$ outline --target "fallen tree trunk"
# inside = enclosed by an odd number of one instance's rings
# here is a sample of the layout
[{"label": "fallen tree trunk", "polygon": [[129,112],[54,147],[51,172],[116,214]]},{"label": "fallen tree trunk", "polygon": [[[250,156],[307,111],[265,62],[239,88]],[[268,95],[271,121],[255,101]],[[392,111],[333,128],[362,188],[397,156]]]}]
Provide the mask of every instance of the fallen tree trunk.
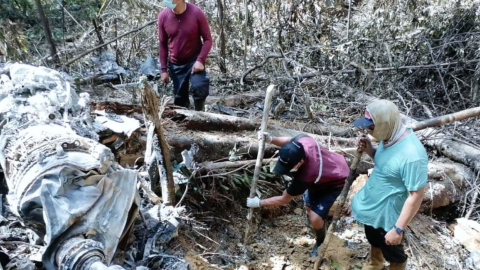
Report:
[{"label": "fallen tree trunk", "polygon": [[[480,170],[480,149],[477,148],[465,143],[458,141],[444,133],[434,128],[429,127],[417,132],[418,136],[426,145],[434,148],[441,152],[445,156],[455,161],[470,167],[475,170]],[[432,124],[437,125],[439,121],[449,121],[444,123],[448,123],[451,121],[456,121],[456,118],[450,116],[452,115],[447,115],[448,118],[442,118],[441,120],[437,120],[437,118],[426,120],[427,121],[418,122],[408,117],[403,116],[408,125],[418,128],[426,126],[425,122],[431,121]]]},{"label": "fallen tree trunk", "polygon": [[[171,148],[170,151],[176,155],[177,160],[182,160],[180,153],[186,149],[190,149],[191,145],[195,143],[199,146],[199,151],[195,157],[196,162],[201,162],[215,160],[223,160],[231,156],[234,160],[247,158],[250,159],[256,157],[258,149],[256,141],[256,133],[252,132],[248,133],[214,133],[203,131],[195,131],[195,132],[183,130],[176,127],[171,129],[166,129],[167,141]],[[354,145],[355,140],[336,137],[322,136],[313,134],[309,134],[313,138],[323,145],[328,145],[330,141],[331,149],[342,149],[348,146]],[[279,148],[270,144],[266,144],[265,157],[271,157]],[[286,130],[282,130],[282,132],[271,133],[275,136],[287,136],[292,137],[301,132]]]},{"label": "fallen tree trunk", "polygon": [[425,141],[426,144],[434,147],[440,151],[443,155],[453,160],[464,164],[476,170],[480,170],[480,149],[474,147],[451,139],[441,139],[429,140],[428,137]]},{"label": "fallen tree trunk", "polygon": [[[199,146],[199,150],[195,157],[196,162],[204,162],[214,160],[237,160],[246,158],[251,159],[257,156],[258,146],[255,140],[246,136],[239,136],[231,134],[214,134],[206,132],[167,132],[167,141],[171,148],[170,151],[174,153],[177,160],[182,160],[181,152],[186,149],[190,149],[192,144],[196,144]],[[266,145],[265,154],[266,157],[271,157],[278,148],[272,145]]]},{"label": "fallen tree trunk", "polygon": [[237,94],[239,95],[224,96],[226,97],[218,96],[208,96],[206,100],[206,104],[212,105],[213,104],[218,103],[224,106],[231,107],[238,107],[245,106],[254,102],[262,100],[262,95],[258,94]]},{"label": "fallen tree trunk", "polygon": [[[212,171],[220,170],[233,169],[242,167],[247,166],[251,166],[255,165],[256,161],[257,160],[243,160],[239,161],[235,161],[217,162],[206,162],[198,164],[199,169],[198,170],[199,173],[204,173]],[[263,159],[262,165],[263,164],[264,165],[270,163],[273,159],[267,158],[269,159]]]},{"label": "fallen tree trunk", "polygon": [[455,122],[456,121],[460,121],[468,118],[475,117],[480,115],[480,107],[475,107],[450,114],[419,122],[414,122],[411,126],[414,131],[416,131],[431,127],[441,126],[447,123]]},{"label": "fallen tree trunk", "polygon": [[[261,124],[258,121],[245,118],[218,114],[205,112],[201,112],[179,109],[175,109],[164,112],[169,117],[176,116],[176,121],[180,121],[187,129],[194,130],[203,130],[207,131],[216,130],[229,131],[252,130],[257,130]],[[324,126],[316,124],[296,123],[289,122],[285,123],[275,120],[271,120],[267,130],[274,135],[274,133],[283,134],[287,133],[308,133],[299,130],[303,130],[308,129],[309,133],[321,134],[330,134],[334,136],[352,136],[354,133],[352,128],[333,126]],[[286,131],[287,129],[280,127],[282,126],[288,126],[289,132]]]},{"label": "fallen tree trunk", "polygon": [[422,212],[427,212],[440,207],[447,206],[460,201],[465,193],[467,186],[475,181],[475,175],[473,171],[463,164],[454,163],[446,159],[442,159],[429,163],[428,169],[429,181],[427,184],[427,188],[423,202],[419,211]]}]

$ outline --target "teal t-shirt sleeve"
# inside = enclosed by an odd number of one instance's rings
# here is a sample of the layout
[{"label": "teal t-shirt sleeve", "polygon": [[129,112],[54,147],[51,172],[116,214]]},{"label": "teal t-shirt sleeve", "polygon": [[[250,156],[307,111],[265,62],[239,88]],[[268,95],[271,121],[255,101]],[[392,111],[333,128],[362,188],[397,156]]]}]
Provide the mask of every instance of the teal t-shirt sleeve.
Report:
[{"label": "teal t-shirt sleeve", "polygon": [[406,163],[402,171],[402,179],[408,191],[416,191],[423,187],[427,183],[428,179],[428,160],[421,159]]}]

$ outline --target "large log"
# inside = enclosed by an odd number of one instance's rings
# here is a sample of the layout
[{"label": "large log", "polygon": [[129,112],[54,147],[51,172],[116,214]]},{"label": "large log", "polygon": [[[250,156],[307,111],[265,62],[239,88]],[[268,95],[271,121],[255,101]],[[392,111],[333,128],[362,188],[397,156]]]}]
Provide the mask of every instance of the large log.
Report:
[{"label": "large log", "polygon": [[[170,130],[166,132],[168,145],[171,147],[170,152],[174,154],[176,159],[180,161],[183,160],[180,153],[184,150],[189,149],[193,143],[199,145],[199,150],[195,157],[195,162],[205,162],[215,160],[228,160],[229,156],[236,160],[236,157],[244,159],[245,158],[251,159],[257,156],[258,146],[255,139],[253,137],[245,136],[240,136],[235,134],[213,133],[199,131],[195,132],[174,130]],[[265,157],[271,157],[277,149],[275,146],[267,145],[265,151]]]},{"label": "large log", "polygon": [[[261,101],[263,97],[260,94],[253,93],[249,94],[243,94],[224,96],[208,96],[206,100],[207,105],[219,104],[228,107],[239,107],[248,105],[257,101]],[[96,108],[98,110],[109,109],[109,112],[113,112],[117,114],[129,114],[133,112],[142,113],[142,109],[140,105],[126,104],[116,102],[106,101],[101,102],[92,102],[92,108]],[[138,83],[126,83],[128,84],[106,85],[104,86],[116,89],[133,88],[137,87]],[[173,99],[169,99],[171,100],[166,105],[173,105]],[[191,99],[191,103],[193,104],[193,99]]]},{"label": "large log", "polygon": [[[165,115],[172,117],[183,124],[187,128],[191,130],[203,130],[207,131],[218,130],[227,131],[256,130],[261,126],[259,121],[245,118],[218,114],[205,112],[201,112],[179,109],[165,111]],[[292,130],[296,131],[293,133],[301,133],[302,131],[309,131],[304,133],[311,133],[323,135],[327,135],[351,137],[354,133],[352,128],[337,126],[325,126],[317,124],[312,124],[293,122],[286,122],[271,120],[268,126],[269,133],[286,133],[287,126],[290,134]]]},{"label": "large log", "polygon": [[[196,162],[203,162],[215,160],[224,160],[233,154],[242,158],[252,159],[256,157],[258,149],[257,141],[255,132],[238,132],[234,133],[230,132],[227,133],[219,132],[195,131],[185,130],[176,126],[166,129],[167,141],[170,146],[170,152],[174,154],[177,159],[181,161],[181,150],[189,149],[193,143],[199,145],[199,151],[195,157]],[[355,140],[336,137],[324,136],[308,134],[324,146],[330,145],[332,150],[340,149],[354,145]],[[300,132],[289,130],[271,132],[275,136],[288,136],[292,137]],[[265,155],[267,158],[272,156],[278,148],[270,144],[266,144]],[[344,153],[348,156],[350,154]]]},{"label": "large log", "polygon": [[[416,132],[419,137],[426,145],[436,149],[445,156],[455,161],[463,164],[470,167],[475,170],[480,170],[480,149],[470,145],[457,140],[446,134],[434,128],[428,128]],[[405,121],[410,125],[415,126],[417,122],[410,118],[405,118]]]},{"label": "large log", "polygon": [[466,187],[475,181],[475,175],[473,171],[463,164],[451,162],[450,160],[442,159],[429,163],[428,170],[429,180],[423,203],[419,211],[422,212],[428,212],[437,208],[450,205],[459,201],[465,195]]}]

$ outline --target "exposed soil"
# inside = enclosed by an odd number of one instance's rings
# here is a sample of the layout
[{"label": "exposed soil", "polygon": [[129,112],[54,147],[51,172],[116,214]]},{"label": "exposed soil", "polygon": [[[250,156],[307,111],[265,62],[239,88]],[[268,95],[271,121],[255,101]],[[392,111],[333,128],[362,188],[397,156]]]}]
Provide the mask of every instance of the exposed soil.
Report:
[{"label": "exposed soil", "polygon": [[[283,207],[274,210],[263,210],[263,217],[258,227],[251,243],[245,246],[242,241],[246,223],[244,217],[234,217],[235,222],[230,223],[223,221],[223,226],[219,223],[212,226],[212,230],[206,231],[196,230],[192,227],[185,226],[179,233],[179,237],[172,246],[180,244],[185,252],[185,257],[193,270],[211,269],[276,270],[312,269],[316,258],[309,255],[315,243],[314,237],[305,225],[305,213],[300,207],[294,210]],[[342,226],[341,232],[333,237],[326,254],[329,261],[322,269],[359,269],[367,254],[368,247],[363,232],[351,218],[347,218],[341,221],[346,226]]]}]

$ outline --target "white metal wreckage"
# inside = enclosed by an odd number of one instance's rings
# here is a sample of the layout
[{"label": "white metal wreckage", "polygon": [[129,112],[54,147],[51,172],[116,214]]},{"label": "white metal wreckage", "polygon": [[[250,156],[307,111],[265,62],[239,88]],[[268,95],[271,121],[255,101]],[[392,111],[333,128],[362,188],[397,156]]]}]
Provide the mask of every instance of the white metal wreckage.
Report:
[{"label": "white metal wreckage", "polygon": [[9,190],[7,197],[11,210],[17,215],[43,239],[46,246],[42,259],[44,268],[48,270],[79,270],[124,269],[118,265],[109,266],[118,247],[126,242],[132,230],[140,199],[136,187],[137,171],[122,168],[116,161],[110,149],[98,142],[97,132],[105,128],[100,121],[91,118],[89,95],[85,93],[78,96],[62,74],[51,69],[20,64],[10,64],[0,71],[0,162]]}]

